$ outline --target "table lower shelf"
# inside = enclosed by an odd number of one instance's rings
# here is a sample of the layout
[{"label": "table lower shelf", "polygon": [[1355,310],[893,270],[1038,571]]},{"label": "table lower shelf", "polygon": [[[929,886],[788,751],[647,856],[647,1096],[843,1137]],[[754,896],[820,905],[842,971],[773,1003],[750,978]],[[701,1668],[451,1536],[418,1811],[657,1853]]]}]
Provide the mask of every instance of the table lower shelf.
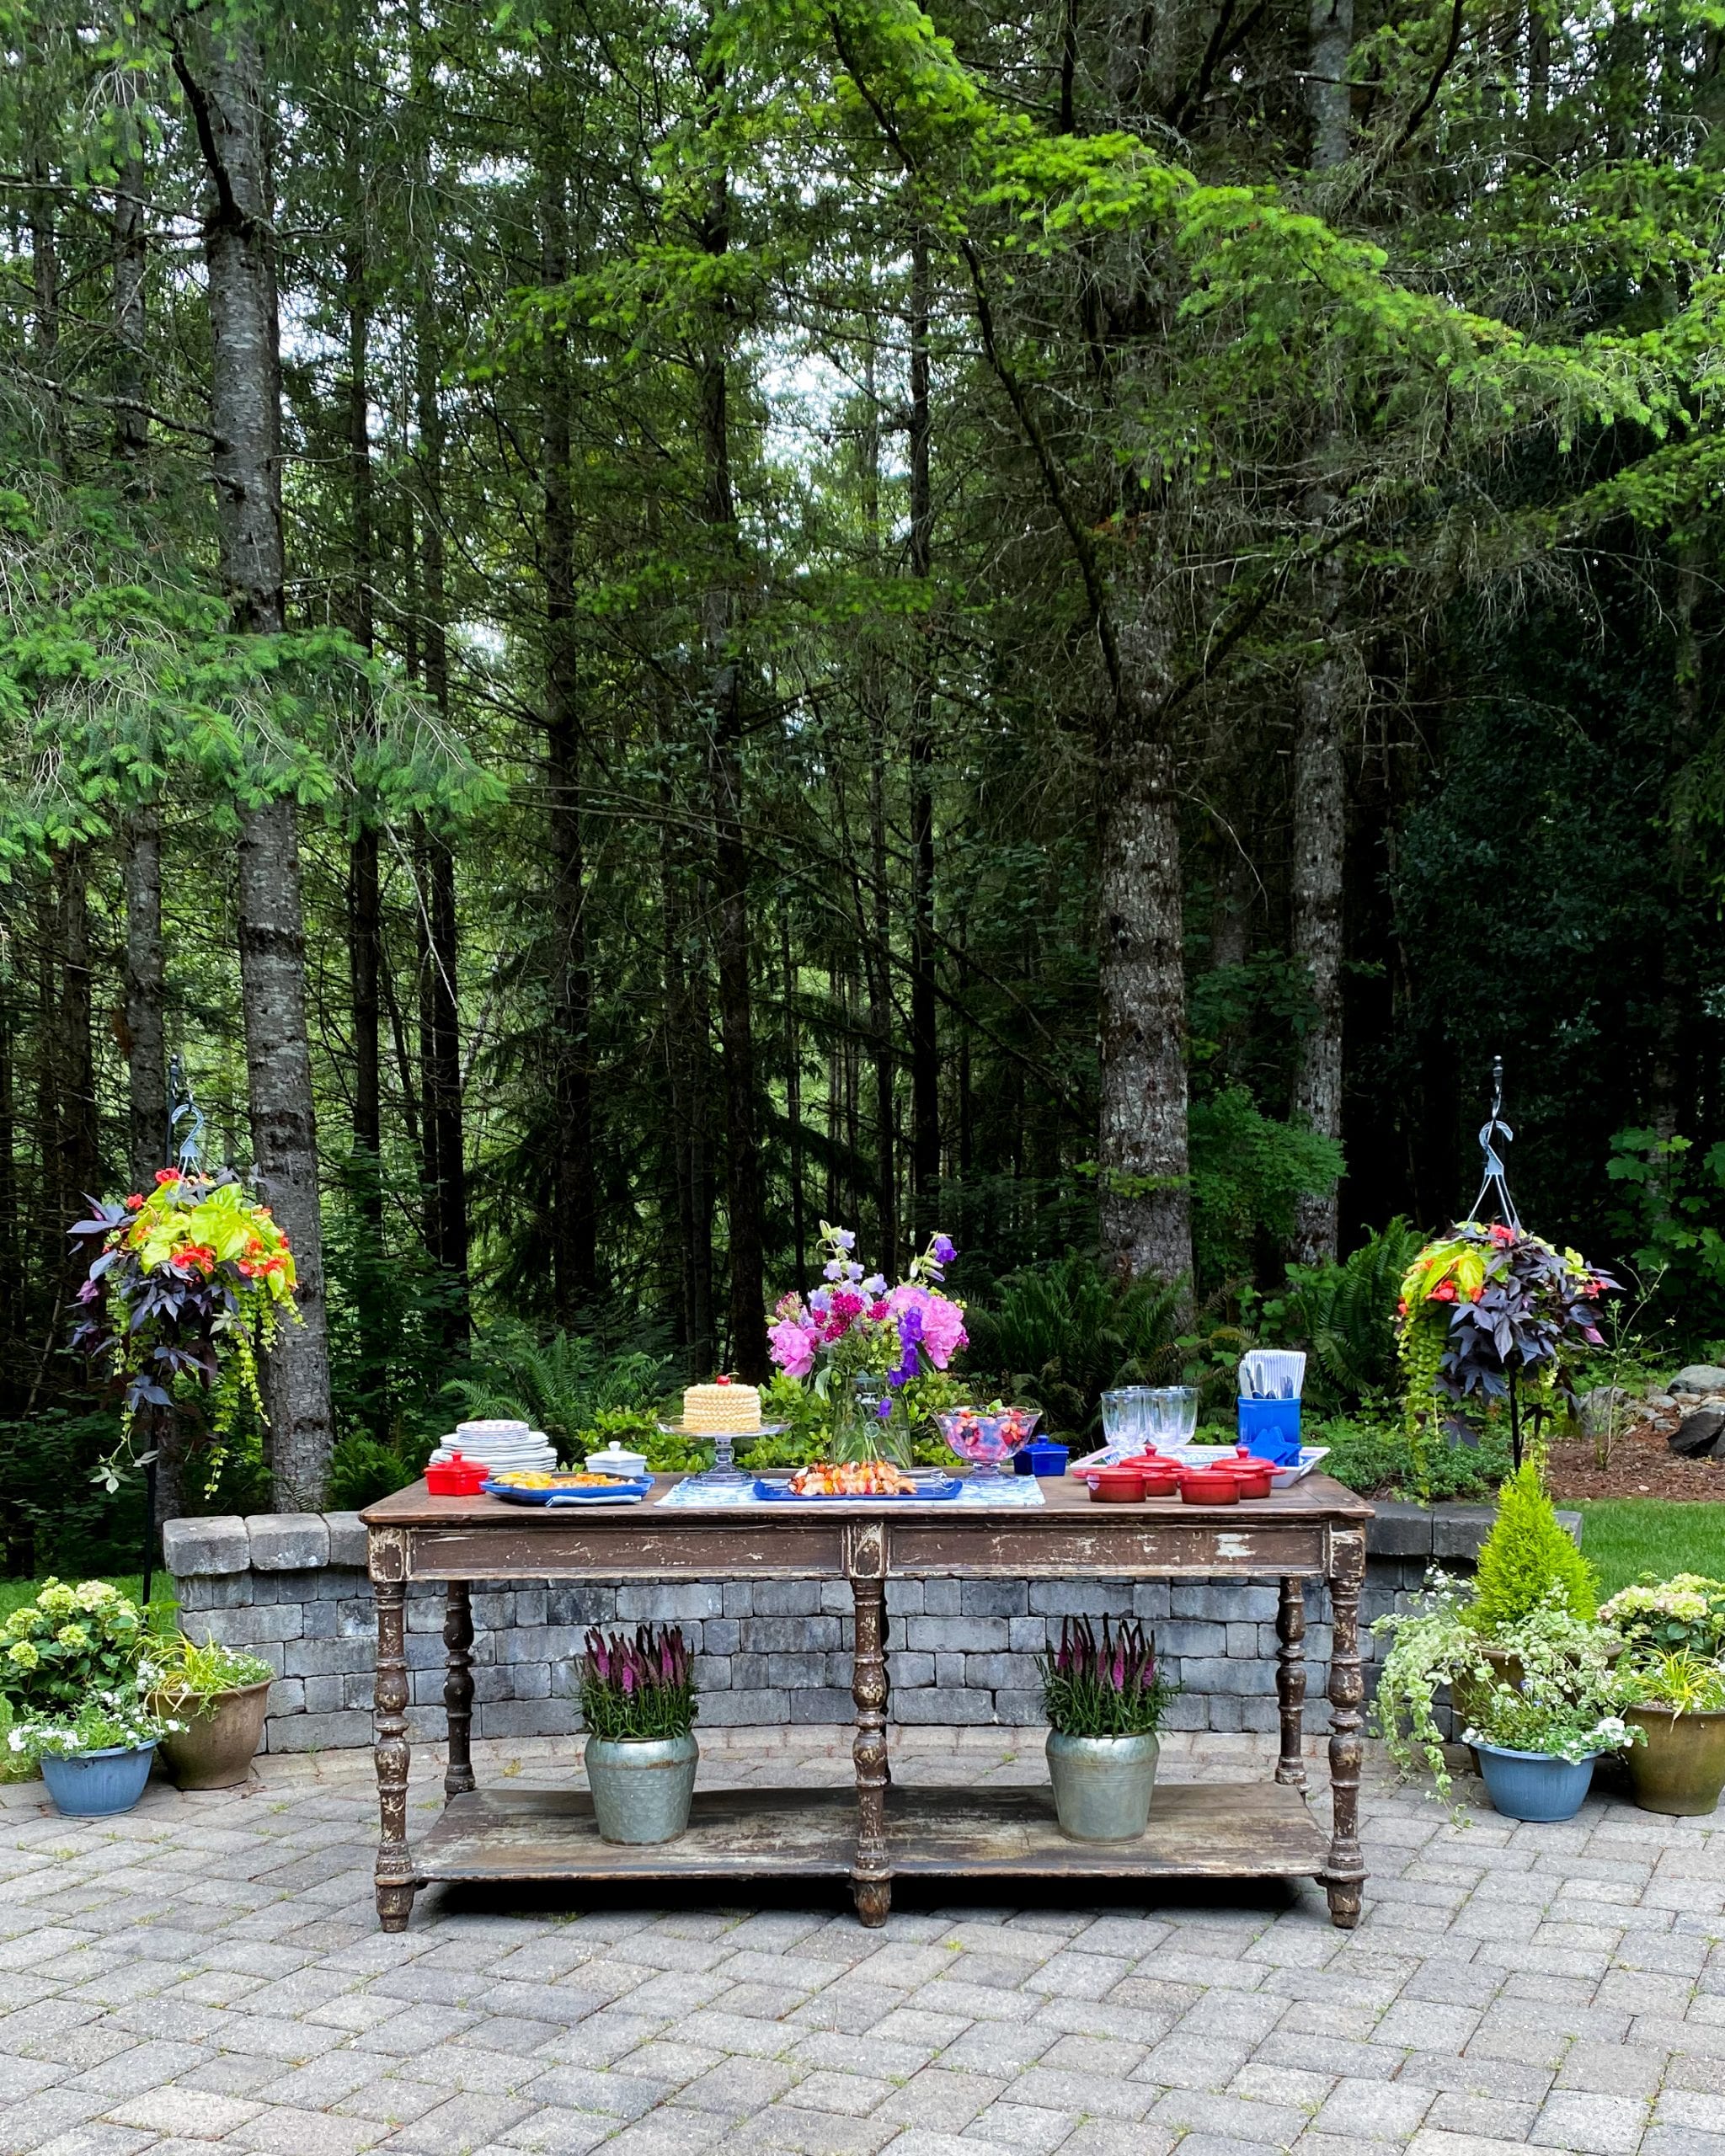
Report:
[{"label": "table lower shelf", "polygon": [[[1060,1833],[1048,1790],[973,1790],[893,1786],[888,1792],[888,1837],[892,1874],[900,1877],[1098,1879],[1300,1877],[1323,1871],[1328,1844],[1300,1791],[1271,1784],[1167,1784],[1156,1788],[1147,1833],[1129,1844],[1082,1844]],[[657,1881],[761,1879],[845,1881],[852,1876],[857,1802],[852,1789],[750,1789],[697,1792],[688,1830],[675,1841],[640,1849],[603,1842],[585,1792],[512,1788],[481,1790],[454,1797],[414,1853],[419,1881]]]}]

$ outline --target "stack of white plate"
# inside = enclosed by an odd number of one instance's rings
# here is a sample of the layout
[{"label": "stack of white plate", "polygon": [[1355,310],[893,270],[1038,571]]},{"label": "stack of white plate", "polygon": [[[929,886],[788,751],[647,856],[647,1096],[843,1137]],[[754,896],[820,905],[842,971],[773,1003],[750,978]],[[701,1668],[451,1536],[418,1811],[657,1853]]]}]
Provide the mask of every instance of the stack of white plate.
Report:
[{"label": "stack of white plate", "polygon": [[457,1450],[466,1460],[479,1461],[495,1473],[511,1471],[551,1472],[558,1465],[554,1449],[547,1437],[521,1421],[492,1419],[462,1422],[441,1442],[430,1456],[432,1464],[443,1464]]}]

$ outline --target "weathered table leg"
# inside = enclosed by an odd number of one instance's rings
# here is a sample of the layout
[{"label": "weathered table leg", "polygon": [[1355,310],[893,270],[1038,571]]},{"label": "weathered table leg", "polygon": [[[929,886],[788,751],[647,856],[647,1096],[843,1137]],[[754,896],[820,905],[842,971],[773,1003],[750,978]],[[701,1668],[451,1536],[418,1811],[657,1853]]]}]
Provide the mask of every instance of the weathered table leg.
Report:
[{"label": "weathered table leg", "polygon": [[1280,1752],[1274,1778],[1278,1784],[1302,1790],[1307,1785],[1302,1755],[1303,1715],[1307,1684],[1303,1649],[1306,1627],[1303,1582],[1296,1576],[1281,1578],[1277,1625],[1278,1639],[1277,1680],[1280,1723]]},{"label": "weathered table leg", "polygon": [[1332,1643],[1328,1694],[1332,1709],[1329,1753],[1332,1785],[1332,1833],[1328,1864],[1323,1874],[1332,1922],[1339,1928],[1352,1929],[1358,1924],[1366,1872],[1358,1833],[1364,1689],[1359,1653],[1359,1607],[1365,1569],[1365,1537],[1358,1531],[1336,1531],[1332,1535],[1328,1584],[1332,1608]]},{"label": "weathered table leg", "polygon": [[398,1580],[373,1580],[378,1638],[375,1694],[374,1751],[379,1794],[381,1834],[375,1872],[376,1901],[380,1923],[387,1932],[406,1929],[416,1887],[406,1830],[407,1796],[410,1759],[405,1713],[409,1694],[405,1646],[406,1582]]},{"label": "weathered table leg", "polygon": [[852,1870],[853,1897],[858,1919],[871,1929],[884,1924],[890,1908],[891,1877],[885,1825],[885,1799],[889,1780],[885,1732],[887,1682],[884,1649],[884,1531],[871,1522],[854,1536],[854,1556],[860,1561],[850,1568],[855,1614],[853,1697],[857,1710],[853,1751],[857,1804],[857,1833]]},{"label": "weathered table leg", "polygon": [[[890,1619],[883,1594],[880,1623],[883,1692],[882,1713],[884,1724],[889,1727],[891,1711]],[[890,1745],[884,1736],[882,1751],[882,1768],[888,1787],[892,1785]]]},{"label": "weathered table leg", "polygon": [[446,1799],[475,1790],[470,1748],[473,1684],[472,1672],[473,1633],[469,1585],[466,1581],[448,1583],[443,1636],[448,1657],[444,1695],[447,1727],[447,1764],[445,1781]]}]

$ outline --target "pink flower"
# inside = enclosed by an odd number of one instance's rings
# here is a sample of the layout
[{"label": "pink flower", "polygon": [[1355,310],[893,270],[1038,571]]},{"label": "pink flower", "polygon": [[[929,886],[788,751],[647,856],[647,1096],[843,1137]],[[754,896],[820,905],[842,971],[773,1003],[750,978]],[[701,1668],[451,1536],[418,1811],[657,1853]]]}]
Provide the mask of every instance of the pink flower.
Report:
[{"label": "pink flower", "polygon": [[798,1380],[808,1375],[812,1367],[819,1334],[798,1322],[788,1319],[770,1328],[768,1336],[771,1352],[775,1363],[788,1374]]},{"label": "pink flower", "polygon": [[919,1311],[923,1324],[919,1344],[935,1369],[946,1369],[953,1356],[969,1344],[960,1307],[948,1298],[919,1285],[905,1284],[895,1289],[887,1301],[894,1314],[911,1308]]}]

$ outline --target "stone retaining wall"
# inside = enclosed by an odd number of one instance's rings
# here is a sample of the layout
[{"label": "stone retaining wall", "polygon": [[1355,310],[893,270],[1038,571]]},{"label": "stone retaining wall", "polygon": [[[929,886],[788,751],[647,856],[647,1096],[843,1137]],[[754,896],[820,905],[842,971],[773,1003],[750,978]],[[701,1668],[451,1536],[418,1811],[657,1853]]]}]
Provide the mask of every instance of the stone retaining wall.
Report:
[{"label": "stone retaining wall", "polygon": [[[844,1582],[726,1580],[670,1585],[473,1582],[475,1736],[497,1739],[574,1732],[574,1663],[588,1626],[677,1620],[692,1641],[706,1726],[836,1722],[851,1720],[851,1594]],[[1134,1613],[1153,1626],[1163,1666],[1183,1687],[1167,1718],[1173,1729],[1226,1731],[1274,1729],[1276,1585],[1257,1582],[1043,1582],[930,1579],[889,1582],[893,1718],[900,1723],[1025,1725],[1041,1721],[1035,1662],[1068,1614]],[[279,1673],[270,1698],[264,1748],[280,1753],[368,1744],[376,1639],[363,1529],[354,1513],[177,1520],[164,1529],[164,1562],[174,1578],[187,1631],[258,1652]],[[1430,1563],[1470,1568],[1491,1515],[1489,1508],[1381,1506],[1370,1531],[1364,1627],[1419,1586]],[[441,1737],[444,1589],[430,1583],[409,1590],[409,1722],[419,1735]],[[1323,1588],[1307,1584],[1308,1726],[1324,1727],[1330,1611]],[[1367,1655],[1382,1652],[1365,1630]]]}]

